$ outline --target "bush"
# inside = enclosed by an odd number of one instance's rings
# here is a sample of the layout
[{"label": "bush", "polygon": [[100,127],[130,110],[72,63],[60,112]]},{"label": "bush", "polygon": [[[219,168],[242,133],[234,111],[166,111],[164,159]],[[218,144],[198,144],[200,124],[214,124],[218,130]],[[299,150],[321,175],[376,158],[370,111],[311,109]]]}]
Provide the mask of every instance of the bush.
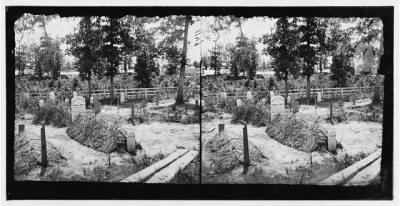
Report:
[{"label": "bush", "polygon": [[37,112],[39,108],[38,102],[37,100],[32,98],[28,99],[24,98],[18,99],[18,97],[16,97],[16,112],[19,113],[26,113],[33,114]]},{"label": "bush", "polygon": [[253,104],[253,103],[248,102],[243,105],[234,109],[233,110],[233,115],[232,122],[235,123],[239,123],[242,121],[248,122],[256,126],[264,126],[267,121],[267,111],[265,107],[258,106]]},{"label": "bush", "polygon": [[109,153],[113,151],[118,148],[125,148],[126,142],[126,137],[120,133],[119,129],[117,124],[112,124],[100,119],[95,120],[95,116],[90,116],[78,115],[75,120],[71,123],[67,129],[67,135],[76,141],[83,145],[88,147],[102,152]]},{"label": "bush", "polygon": [[43,121],[47,124],[51,124],[56,127],[63,127],[67,126],[70,121],[70,114],[68,111],[68,106],[62,103],[57,103],[47,102],[43,107],[36,110],[35,116],[33,122],[33,124],[39,124]]},{"label": "bush", "polygon": [[278,114],[274,118],[271,123],[267,123],[267,127],[266,132],[270,137],[281,143],[285,145],[296,149],[302,151],[310,153],[320,149],[327,149],[327,137],[320,131],[319,126],[316,122],[311,123],[313,124],[307,125],[304,121],[296,119],[295,116],[282,116]]}]

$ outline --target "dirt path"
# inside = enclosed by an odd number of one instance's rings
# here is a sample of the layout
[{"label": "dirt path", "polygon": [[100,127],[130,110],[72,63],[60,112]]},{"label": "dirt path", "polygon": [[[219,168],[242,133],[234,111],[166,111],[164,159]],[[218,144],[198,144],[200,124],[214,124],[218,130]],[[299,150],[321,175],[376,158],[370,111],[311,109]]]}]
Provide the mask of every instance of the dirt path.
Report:
[{"label": "dirt path", "polygon": [[147,124],[142,124],[134,126],[127,123],[120,126],[128,131],[134,131],[136,140],[140,143],[143,149],[147,155],[151,156],[155,155],[159,153],[165,154],[169,154],[173,152],[178,148],[184,148],[190,150],[195,150],[199,151],[200,142],[199,138],[200,128],[199,124],[193,124],[183,125],[179,123],[171,123],[155,122]]}]

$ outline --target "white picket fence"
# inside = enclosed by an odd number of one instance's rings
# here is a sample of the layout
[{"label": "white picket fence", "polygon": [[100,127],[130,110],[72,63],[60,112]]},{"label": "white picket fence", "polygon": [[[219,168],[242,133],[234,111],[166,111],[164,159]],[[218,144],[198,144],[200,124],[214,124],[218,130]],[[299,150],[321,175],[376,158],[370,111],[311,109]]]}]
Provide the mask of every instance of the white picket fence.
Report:
[{"label": "white picket fence", "polygon": [[[353,95],[359,93],[372,93],[374,89],[374,87],[346,87],[344,88],[314,88],[310,89],[310,95],[312,96],[316,96],[318,92],[321,92],[321,97],[326,98],[339,97],[343,97]],[[306,89],[294,89],[292,90],[288,90],[288,95],[295,98],[304,97],[306,96]],[[241,98],[245,98],[246,96],[246,92],[248,91],[240,91],[238,92],[227,92],[227,96],[230,97]],[[203,96],[208,97],[214,97],[218,96],[219,92],[203,92]],[[252,93],[253,95],[262,94],[267,94],[270,92],[268,91],[253,91]],[[275,95],[282,95],[282,97],[285,93],[285,90],[277,90],[279,91],[275,91]],[[383,97],[383,87],[380,87],[380,91]]]},{"label": "white picket fence", "polygon": [[[146,98],[151,98],[157,95],[162,98],[162,97],[167,98],[175,98],[177,94],[178,87],[161,87],[157,88],[122,88],[114,89],[114,96],[120,96],[122,92],[125,94],[125,98],[129,99]],[[91,95],[98,98],[106,98],[110,97],[110,89],[109,88],[105,89],[95,89],[91,91]],[[49,98],[49,91],[31,91],[28,95],[32,98]],[[195,96],[199,96],[200,92],[200,88],[196,88],[184,87],[184,95]],[[55,92],[56,97],[65,96],[72,96],[72,91],[68,92],[63,92],[63,94],[60,92]],[[89,96],[89,91],[84,91],[80,94],[84,96]],[[22,98],[24,94],[19,94]]]}]

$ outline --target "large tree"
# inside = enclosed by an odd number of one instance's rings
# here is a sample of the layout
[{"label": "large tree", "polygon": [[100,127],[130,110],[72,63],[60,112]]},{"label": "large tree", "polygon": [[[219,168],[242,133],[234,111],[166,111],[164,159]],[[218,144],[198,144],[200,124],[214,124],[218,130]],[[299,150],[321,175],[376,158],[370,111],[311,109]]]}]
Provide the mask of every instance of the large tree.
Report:
[{"label": "large tree", "polygon": [[244,36],[241,35],[237,37],[235,48],[236,46],[236,65],[239,69],[239,72],[242,72],[247,73],[247,76],[249,80],[253,79],[256,73],[256,70],[259,59],[258,53],[256,48],[256,44],[257,42],[253,39],[251,40]]},{"label": "large tree", "polygon": [[61,41],[58,39],[53,39],[49,36],[42,36],[40,39],[40,45],[35,49],[37,57],[36,66],[37,69],[36,72],[39,76],[39,78],[42,78],[44,73],[49,74],[53,79],[57,79],[59,77],[63,58],[60,47]]},{"label": "large tree", "polygon": [[100,17],[83,17],[80,21],[78,25],[78,31],[75,33],[66,37],[66,43],[71,46],[67,51],[78,59],[77,63],[79,71],[81,78],[88,81],[89,97],[90,99],[91,95],[91,82],[92,76],[97,65],[99,61],[100,49],[101,41],[102,36],[100,36]]},{"label": "large tree", "polygon": [[183,104],[184,104],[183,95],[183,90],[185,74],[185,66],[187,63],[186,54],[187,56],[187,52],[188,34],[189,25],[191,22],[191,16],[187,15],[185,17],[184,41],[183,44],[182,57],[181,64],[179,81],[179,85],[177,94],[176,105]]},{"label": "large tree", "polygon": [[[189,25],[192,24],[192,17],[188,15],[185,16],[169,16],[162,19],[161,18],[160,25],[158,28],[160,33],[163,38],[159,44],[160,54],[164,56],[171,57],[174,61],[178,59],[177,56],[177,51],[181,51],[179,57],[180,68],[179,71],[179,84],[177,94],[176,105],[183,104],[183,90],[185,75],[185,66],[187,65],[187,61],[186,54],[187,56],[188,33]],[[182,50],[179,50],[180,46],[182,46]],[[169,73],[173,73],[172,71]]]},{"label": "large tree", "polygon": [[307,103],[310,104],[310,81],[311,77],[315,72],[315,66],[318,62],[318,58],[317,54],[320,46],[320,40],[319,35],[321,32],[318,26],[318,19],[313,17],[308,17],[306,18],[302,18],[302,24],[299,26],[300,38],[299,54],[298,56],[302,58],[303,62],[302,75],[306,77],[307,81],[307,88],[306,92],[307,98]]},{"label": "large tree", "polygon": [[271,64],[276,77],[280,80],[284,80],[285,84],[285,102],[287,101],[288,91],[288,79],[291,74],[295,77],[299,76],[300,69],[297,54],[297,38],[298,40],[297,31],[297,19],[295,18],[282,17],[277,20],[276,24],[276,28],[275,32],[270,35],[265,35],[263,43],[267,46],[264,50],[265,53],[270,55],[273,58]]},{"label": "large tree", "polygon": [[104,57],[107,63],[105,75],[110,78],[110,95],[113,100],[114,96],[114,77],[118,72],[118,68],[122,59],[123,59],[123,55],[127,48],[131,48],[133,45],[131,37],[129,35],[129,30],[121,23],[120,19],[109,17],[102,17],[100,22],[103,38],[101,50],[102,57]]},{"label": "large tree", "polygon": [[336,82],[335,86],[342,87],[346,86],[347,80],[351,78],[351,77],[355,72],[353,61],[354,56],[355,52],[355,46],[351,40],[351,36],[353,29],[352,27],[345,29],[341,27],[342,22],[343,23],[341,19],[332,19],[330,26],[330,40],[328,46],[329,50],[332,55],[332,63],[330,67],[332,74],[330,78]]},{"label": "large tree", "polygon": [[381,57],[384,53],[383,42],[384,41],[383,36],[383,25],[382,21],[378,18],[366,18],[362,19],[358,19],[356,29],[357,33],[360,37],[360,39],[357,43],[357,47],[362,51],[363,61],[367,60],[367,64],[375,61],[375,64],[369,64],[370,69],[369,71],[373,74],[375,74],[375,85],[373,99],[372,104],[380,104],[380,89],[381,81],[380,74]]}]

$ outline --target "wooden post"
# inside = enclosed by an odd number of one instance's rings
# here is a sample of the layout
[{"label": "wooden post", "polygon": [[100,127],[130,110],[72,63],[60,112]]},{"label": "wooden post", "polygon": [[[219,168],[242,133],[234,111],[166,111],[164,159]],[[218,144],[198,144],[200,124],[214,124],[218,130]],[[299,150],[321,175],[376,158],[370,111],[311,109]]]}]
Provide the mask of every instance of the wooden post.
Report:
[{"label": "wooden post", "polygon": [[44,168],[45,167],[48,165],[47,158],[46,138],[45,133],[45,126],[44,122],[42,122],[41,135],[41,153],[42,153],[41,157],[42,159],[41,164]]},{"label": "wooden post", "polygon": [[330,120],[333,125],[333,105],[331,101],[330,103]]},{"label": "wooden post", "polygon": [[19,127],[19,134],[23,133],[25,128],[25,125],[24,124],[20,124]]},{"label": "wooden post", "polygon": [[224,124],[219,124],[218,126],[219,132],[219,134],[220,136],[223,131],[224,133]]},{"label": "wooden post", "polygon": [[135,106],[132,102],[131,114],[132,122],[132,124],[135,117]]},{"label": "wooden post", "polygon": [[328,134],[328,150],[332,153],[336,154],[336,135],[335,131],[329,131]]},{"label": "wooden post", "polygon": [[343,99],[343,88],[341,88],[341,99]]},{"label": "wooden post", "polygon": [[318,94],[317,97],[315,99],[315,110],[317,110],[317,102]]},{"label": "wooden post", "polygon": [[243,172],[243,174],[245,174],[247,173],[247,169],[250,164],[249,154],[248,139],[247,128],[247,124],[245,124],[243,130],[243,148],[244,164],[244,168],[245,168]]},{"label": "wooden post", "polygon": [[157,91],[156,96],[156,105],[159,106],[159,93]]}]

